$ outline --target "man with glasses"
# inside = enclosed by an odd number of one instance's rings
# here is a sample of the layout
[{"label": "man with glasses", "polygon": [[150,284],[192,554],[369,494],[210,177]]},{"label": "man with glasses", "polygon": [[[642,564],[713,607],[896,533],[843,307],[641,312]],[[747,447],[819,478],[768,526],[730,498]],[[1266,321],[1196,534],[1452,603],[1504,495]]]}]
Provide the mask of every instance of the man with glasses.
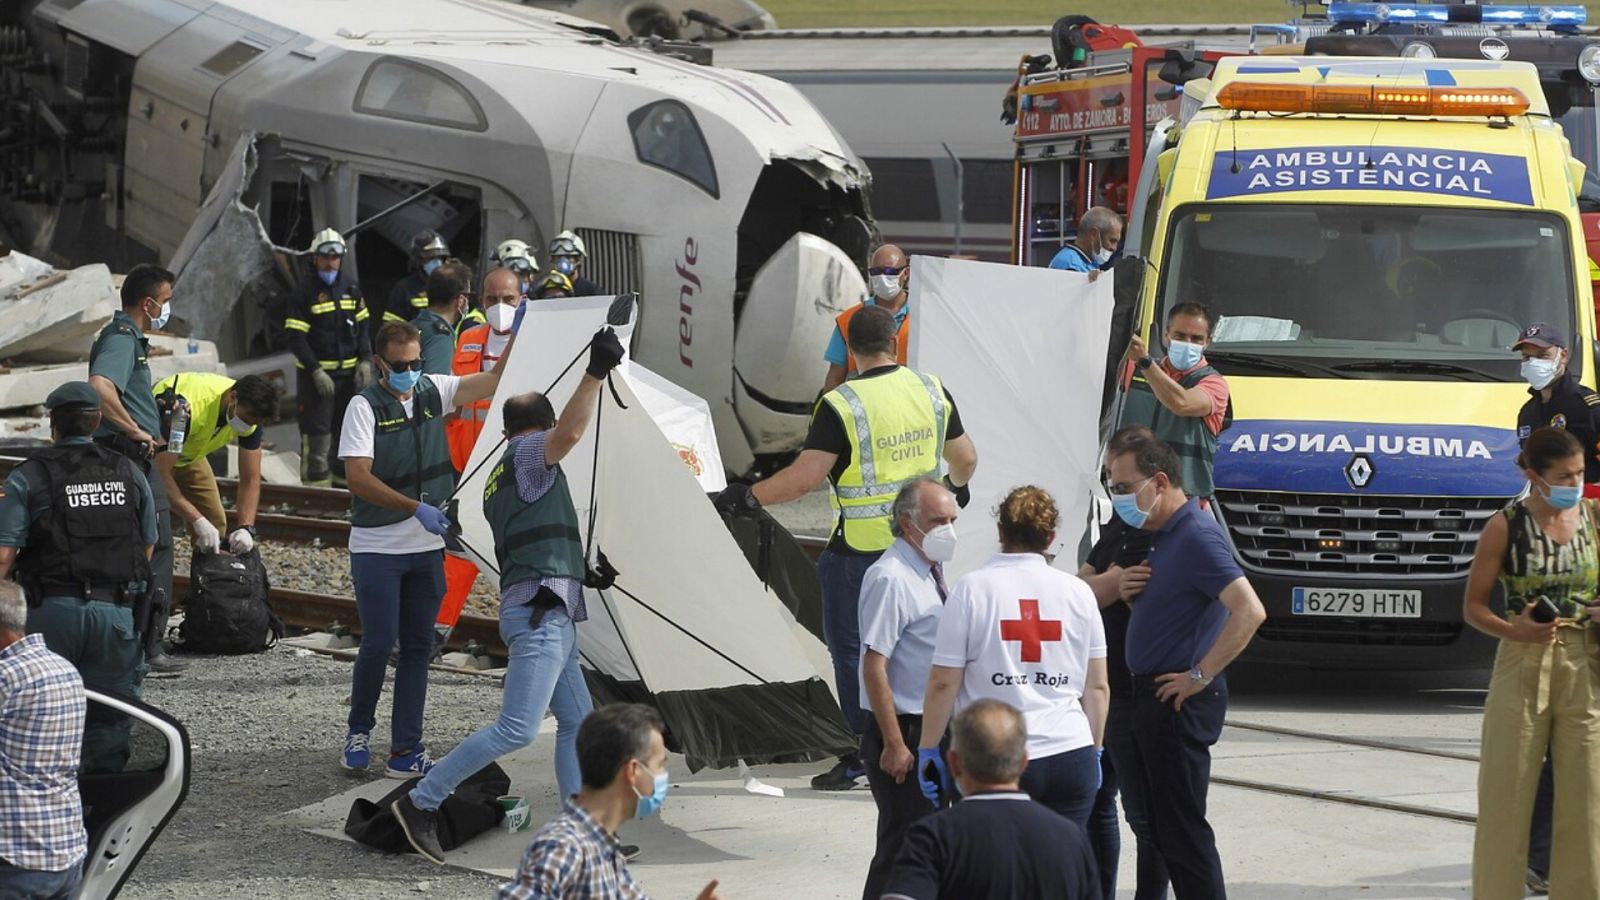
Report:
[{"label": "man with glasses", "polygon": [[493,397],[499,383],[501,369],[464,376],[424,375],[420,332],[409,322],[390,322],[381,327],[374,347],[380,380],[352,399],[345,411],[339,453],[348,474],[352,505],[349,545],[354,592],[363,635],[354,668],[349,726],[341,762],[345,769],[364,772],[370,761],[369,742],[391,648],[398,642],[390,753],[385,774],[400,779],[426,774],[432,764],[421,742],[428,664],[434,648],[434,624],[444,592],[443,548],[450,521],[441,507],[454,491],[455,477],[445,431],[446,411]]},{"label": "man with glasses", "polygon": [[909,316],[909,263],[901,249],[894,244],[883,244],[874,251],[868,271],[871,294],[864,302],[846,310],[836,318],[836,327],[823,357],[829,364],[822,393],[835,389],[849,377],[862,371],[849,348],[849,324],[860,310],[869,305],[882,307],[893,314],[897,328],[895,340],[898,364],[906,365],[910,329]]},{"label": "man with glasses", "polygon": [[338,232],[328,227],[316,235],[311,246],[313,264],[286,303],[283,334],[297,365],[297,401],[301,448],[301,477],[305,484],[345,486],[343,464],[337,459],[330,459],[330,451],[339,444],[341,424],[352,396],[371,379],[371,365],[362,361],[369,346],[368,311],[357,284],[341,270],[347,244]]}]

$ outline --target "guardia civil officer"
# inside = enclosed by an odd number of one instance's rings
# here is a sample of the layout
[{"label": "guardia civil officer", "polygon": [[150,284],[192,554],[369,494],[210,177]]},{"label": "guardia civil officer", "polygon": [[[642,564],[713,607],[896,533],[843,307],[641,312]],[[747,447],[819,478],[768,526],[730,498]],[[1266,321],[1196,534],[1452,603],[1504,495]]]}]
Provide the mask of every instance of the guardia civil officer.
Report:
[{"label": "guardia civil officer", "polygon": [[437,232],[424,229],[413,236],[409,253],[410,269],[407,275],[393,285],[382,311],[382,322],[412,321],[420,311],[428,307],[427,280],[451,256],[449,246]]},{"label": "guardia civil officer", "polygon": [[327,227],[317,234],[312,242],[313,264],[286,303],[284,337],[296,361],[298,422],[301,435],[301,479],[307,484],[345,486],[343,463],[337,458],[330,459],[330,449],[338,445],[344,414],[352,396],[372,380],[372,363],[364,361],[369,345],[368,312],[358,286],[341,269],[347,246],[339,232]]},{"label": "guardia civil officer", "polygon": [[[90,351],[89,382],[100,398],[101,420],[94,440],[128,456],[146,477],[152,474],[151,461],[164,442],[161,418],[156,404],[148,361],[149,343],[144,332],[163,328],[170,317],[175,275],[157,266],[142,263],[129,270],[120,289],[122,307],[97,337]],[[151,565],[154,587],[171,598],[173,570],[170,500],[159,478],[151,478],[158,533]],[[162,643],[167,621],[165,607],[157,610],[146,635],[145,658],[152,671],[173,675],[189,666],[166,653]]]},{"label": "guardia civil officer", "polygon": [[1545,323],[1533,323],[1521,332],[1512,349],[1522,356],[1521,374],[1529,386],[1529,398],[1520,409],[1517,422],[1519,443],[1525,441],[1532,431],[1541,427],[1556,427],[1572,432],[1584,449],[1585,471],[1585,496],[1600,497],[1600,395],[1581,384],[1568,369],[1569,353],[1566,337],[1558,327]]},{"label": "guardia civil officer", "polygon": [[[0,504],[0,579],[14,578],[26,588],[29,600],[27,632],[41,634],[50,650],[75,665],[88,689],[135,699],[140,696],[144,651],[139,632],[147,623],[135,622],[136,603],[150,586],[150,558],[158,536],[155,503],[149,483],[133,460],[90,439],[102,419],[101,397],[88,383],[76,381],[59,386],[47,396],[53,445],[36,453],[7,476]],[[85,727],[83,766],[85,772],[121,771],[128,755],[127,722],[91,716]]]},{"label": "guardia civil officer", "polygon": [[455,478],[445,428],[445,412],[494,396],[502,369],[462,376],[423,374],[420,334],[410,322],[389,322],[379,330],[375,348],[382,379],[353,398],[346,411],[339,452],[348,470],[352,507],[349,547],[355,597],[363,634],[352,676],[352,699],[341,765],[362,772],[370,765],[370,737],[392,647],[399,643],[387,774],[401,779],[424,774],[433,766],[421,742],[428,662],[434,649],[434,625],[445,590],[442,537],[450,528],[441,506],[453,493]]},{"label": "guardia civil officer", "polygon": [[[837,692],[845,718],[857,735],[863,732],[866,718],[861,707],[859,597],[865,573],[894,542],[891,526],[893,501],[906,483],[938,474],[941,456],[949,465],[946,481],[962,505],[971,497],[966,487],[977,465],[977,453],[952,399],[938,378],[897,364],[895,315],[880,306],[860,308],[849,325],[849,349],[859,363],[860,375],[825,394],[815,410],[801,454],[790,466],[753,486],[733,483],[715,499],[719,510],[737,513],[801,498],[826,481],[831,481],[841,516],[826,549],[819,557],[824,634],[834,668]],[[866,772],[858,754],[848,755],[811,783],[818,790],[850,790]],[[856,448],[870,448],[866,458]]]},{"label": "guardia civil officer", "polygon": [[417,314],[413,321],[421,336],[422,355],[425,374],[450,374],[456,346],[457,328],[462,323],[467,306],[471,282],[471,271],[465,264],[451,259],[439,267],[429,276],[427,286],[428,306]]}]

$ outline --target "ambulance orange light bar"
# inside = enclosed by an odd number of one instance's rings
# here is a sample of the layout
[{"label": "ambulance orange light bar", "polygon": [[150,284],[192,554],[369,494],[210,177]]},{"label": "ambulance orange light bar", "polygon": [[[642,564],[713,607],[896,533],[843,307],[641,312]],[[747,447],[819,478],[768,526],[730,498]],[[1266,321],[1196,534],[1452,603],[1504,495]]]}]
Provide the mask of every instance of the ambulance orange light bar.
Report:
[{"label": "ambulance orange light bar", "polygon": [[1383,87],[1367,85],[1334,85],[1234,82],[1224,86],[1217,95],[1217,103],[1224,109],[1281,113],[1369,114],[1390,115],[1509,116],[1524,114],[1530,105],[1526,95],[1516,88],[1410,87]]}]

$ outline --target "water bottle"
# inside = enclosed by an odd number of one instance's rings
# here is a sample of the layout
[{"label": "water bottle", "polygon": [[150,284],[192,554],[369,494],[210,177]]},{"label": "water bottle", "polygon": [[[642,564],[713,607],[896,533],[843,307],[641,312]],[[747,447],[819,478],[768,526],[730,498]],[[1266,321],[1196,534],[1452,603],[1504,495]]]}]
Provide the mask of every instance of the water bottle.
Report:
[{"label": "water bottle", "polygon": [[181,455],[190,418],[189,408],[186,400],[180,397],[174,405],[170,421],[168,449],[172,453]]},{"label": "water bottle", "polygon": [[197,354],[199,351],[199,343],[196,337],[192,335],[188,338],[187,351],[190,354]]}]

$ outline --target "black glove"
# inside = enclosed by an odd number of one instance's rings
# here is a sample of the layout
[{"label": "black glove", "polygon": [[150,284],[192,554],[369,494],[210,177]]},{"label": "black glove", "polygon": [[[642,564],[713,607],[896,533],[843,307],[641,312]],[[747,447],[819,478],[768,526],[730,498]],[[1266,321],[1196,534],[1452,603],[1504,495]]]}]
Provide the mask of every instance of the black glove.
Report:
[{"label": "black glove", "polygon": [[590,358],[586,370],[587,374],[597,379],[603,379],[623,360],[624,350],[613,328],[606,326],[596,333],[590,347]]},{"label": "black glove", "polygon": [[949,476],[945,475],[942,480],[943,485],[953,493],[958,504],[958,508],[964,509],[969,503],[971,499],[970,486],[966,484],[958,486],[953,484]]},{"label": "black glove", "polygon": [[753,494],[751,485],[739,482],[730,484],[714,498],[714,506],[721,513],[737,516],[752,515],[761,508],[760,502]]}]

